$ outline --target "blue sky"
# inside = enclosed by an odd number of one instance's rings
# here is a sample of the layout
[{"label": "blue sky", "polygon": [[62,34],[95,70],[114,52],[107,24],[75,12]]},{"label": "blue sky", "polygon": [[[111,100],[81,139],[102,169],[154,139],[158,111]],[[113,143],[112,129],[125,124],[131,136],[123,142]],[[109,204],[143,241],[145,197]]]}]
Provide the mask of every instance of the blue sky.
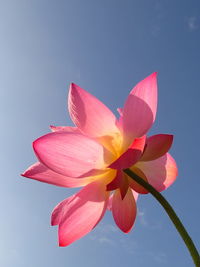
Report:
[{"label": "blue sky", "polygon": [[116,228],[110,213],[107,213],[102,222],[90,234],[68,247],[59,248],[57,244],[57,227],[50,227],[50,214],[56,204],[78,190],[55,187],[20,177],[21,173],[36,160],[31,145],[32,141],[49,131],[49,125],[72,125],[66,107],[66,98],[70,81],[74,82],[99,98],[114,111],[122,105],[132,87],[139,81],[154,71],[158,71],[159,99],[157,119],[149,134],[170,133],[176,135],[171,153],[176,160],[179,168],[178,180],[163,194],[173,206],[191,235],[198,248],[200,248],[199,216],[199,195],[200,179],[199,168],[200,126],[199,121],[200,107],[199,103],[200,95],[200,4],[199,0],[181,1],[153,0],[127,1],[110,0],[94,1],[90,0],[52,1],[9,0],[0,2],[0,68],[1,152],[1,185],[0,194],[1,216],[0,265],[6,267],[85,266],[89,267],[132,266],[140,267],[177,266],[188,267],[193,265],[188,252],[174,228],[162,209],[150,195],[140,197],[138,203],[138,215],[135,226],[127,236]]}]

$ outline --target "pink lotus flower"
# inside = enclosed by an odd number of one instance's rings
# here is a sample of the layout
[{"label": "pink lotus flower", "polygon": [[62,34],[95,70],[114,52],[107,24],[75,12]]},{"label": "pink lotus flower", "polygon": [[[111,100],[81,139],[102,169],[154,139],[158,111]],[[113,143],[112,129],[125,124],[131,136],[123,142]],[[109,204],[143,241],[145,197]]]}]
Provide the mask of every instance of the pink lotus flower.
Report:
[{"label": "pink lotus flower", "polygon": [[129,168],[160,191],[164,190],[175,181],[177,174],[177,168],[174,159],[167,153],[171,146],[173,139],[173,135],[163,134],[146,137],[146,133],[152,125],[155,119],[157,104],[157,74],[153,73],[145,79],[137,84],[130,93],[123,108],[118,110],[120,115],[118,120],[106,106],[93,96],[75,84],[71,84],[69,92],[68,104],[69,112],[75,127],[59,127],[51,126],[52,132],[37,139],[33,144],[33,148],[39,161],[26,170],[22,175],[39,181],[65,187],[76,187],[85,186],[82,190],[58,204],[52,212],[52,225],[59,225],[59,246],[66,246],[90,232],[104,216],[106,209],[110,209],[117,226],[125,233],[130,232],[136,217],[136,201],[138,193],[143,194],[148,192],[124,173],[123,169]]}]

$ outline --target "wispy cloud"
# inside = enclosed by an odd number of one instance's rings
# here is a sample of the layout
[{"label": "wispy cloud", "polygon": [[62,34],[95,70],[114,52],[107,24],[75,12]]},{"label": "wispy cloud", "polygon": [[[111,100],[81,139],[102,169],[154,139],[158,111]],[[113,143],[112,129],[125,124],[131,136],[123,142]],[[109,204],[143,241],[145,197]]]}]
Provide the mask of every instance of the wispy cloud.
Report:
[{"label": "wispy cloud", "polygon": [[117,232],[118,230],[116,226],[112,224],[108,224],[100,223],[96,229],[95,232],[102,235],[106,234],[110,234],[114,232]]},{"label": "wispy cloud", "polygon": [[140,223],[142,223],[140,224],[144,226],[148,226],[148,225],[145,215],[144,211],[138,211],[138,215],[137,213]]},{"label": "wispy cloud", "polygon": [[101,232],[106,233],[113,232],[117,232],[118,231],[117,227],[111,224],[108,224],[104,225],[100,228]]},{"label": "wispy cloud", "polygon": [[[123,251],[123,252],[126,256],[130,255],[138,260],[136,261],[143,263],[143,259],[144,257],[149,258],[149,260],[153,261],[159,265],[159,266],[166,263],[167,261],[167,256],[164,252],[160,251],[145,251],[144,248],[143,240],[137,240],[130,235],[119,235],[113,234],[119,231],[120,231],[115,225],[107,223],[108,224],[101,223],[90,235],[90,239],[100,245],[107,246],[113,248],[118,248]],[[154,229],[158,228],[158,226],[149,222],[145,212],[144,210],[140,210],[139,212],[138,210],[138,215],[141,225],[148,228],[149,229]]]},{"label": "wispy cloud", "polygon": [[120,242],[121,246],[127,253],[132,254],[136,254],[137,252],[137,255],[140,250],[140,247],[137,241],[135,240],[128,239],[128,240],[124,238],[125,239],[120,239]]},{"label": "wispy cloud", "polygon": [[108,245],[115,246],[115,242],[114,242],[112,237],[109,236],[113,234],[111,233],[118,231],[116,227],[114,225],[110,224],[100,224],[95,230],[90,237],[91,240],[95,240],[102,244],[106,244]]},{"label": "wispy cloud", "polygon": [[5,244],[0,245],[1,252],[0,259],[0,265],[3,266],[17,266],[15,265],[21,266],[23,262],[23,258],[19,250],[18,249],[7,246],[5,246]]},{"label": "wispy cloud", "polygon": [[167,262],[167,255],[163,252],[147,252],[147,253],[153,260],[159,264],[163,264]]},{"label": "wispy cloud", "polygon": [[152,22],[150,25],[151,25],[151,34],[155,37],[156,37],[160,34],[161,30],[161,24],[165,18],[165,15],[163,6],[161,2],[159,1],[157,1],[154,6],[153,9],[154,14]]},{"label": "wispy cloud", "polygon": [[101,223],[90,236],[90,239],[100,243],[101,244],[110,246],[115,247],[119,247],[125,251],[129,254],[135,254],[139,252],[139,246],[136,240],[132,240],[131,238],[132,237],[127,235],[123,236],[122,236],[116,240],[116,236],[112,234],[118,231],[120,231],[115,225],[111,224],[103,224]]},{"label": "wispy cloud", "polygon": [[198,18],[196,16],[192,16],[188,18],[187,21],[188,28],[190,31],[194,31],[198,29],[199,29],[199,25]]},{"label": "wispy cloud", "polygon": [[146,227],[151,230],[158,230],[162,228],[162,224],[160,220],[159,222],[158,220],[149,222],[145,212],[145,210],[139,210],[137,214],[140,224],[144,227]]},{"label": "wispy cloud", "polygon": [[113,240],[112,239],[105,236],[101,236],[103,237],[98,238],[98,241],[101,243],[110,245],[114,246],[115,244]]}]

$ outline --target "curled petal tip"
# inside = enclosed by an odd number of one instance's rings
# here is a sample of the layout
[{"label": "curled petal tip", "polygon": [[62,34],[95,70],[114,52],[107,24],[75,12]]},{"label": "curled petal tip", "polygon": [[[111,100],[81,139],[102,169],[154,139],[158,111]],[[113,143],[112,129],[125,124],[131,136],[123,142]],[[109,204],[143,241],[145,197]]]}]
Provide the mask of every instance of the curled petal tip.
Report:
[{"label": "curled petal tip", "polygon": [[76,89],[76,90],[80,88],[78,85],[72,82],[71,84],[70,82],[70,89],[72,90]]},{"label": "curled petal tip", "polygon": [[74,83],[70,83],[69,90],[69,96],[72,92],[73,91],[77,88],[77,85]]},{"label": "curled petal tip", "polygon": [[37,154],[37,148],[38,142],[41,138],[40,136],[39,138],[33,141],[32,144],[33,149],[35,153],[39,160],[39,158]]},{"label": "curled petal tip", "polygon": [[30,169],[29,167],[28,169],[26,169],[23,173],[19,174],[23,177],[27,177],[26,178],[28,177],[29,179]]},{"label": "curled petal tip", "polygon": [[154,72],[153,72],[147,77],[153,77],[157,78],[158,72],[156,71]]},{"label": "curled petal tip", "polygon": [[64,243],[59,241],[58,245],[60,246],[58,247],[63,247],[68,246],[68,244],[64,244]]},{"label": "curled petal tip", "polygon": [[57,126],[50,125],[49,127],[51,131],[55,131],[56,127]]},{"label": "curled petal tip", "polygon": [[174,135],[170,134],[165,135],[168,136],[169,139],[171,144],[170,143],[170,148],[172,144],[174,139]]}]

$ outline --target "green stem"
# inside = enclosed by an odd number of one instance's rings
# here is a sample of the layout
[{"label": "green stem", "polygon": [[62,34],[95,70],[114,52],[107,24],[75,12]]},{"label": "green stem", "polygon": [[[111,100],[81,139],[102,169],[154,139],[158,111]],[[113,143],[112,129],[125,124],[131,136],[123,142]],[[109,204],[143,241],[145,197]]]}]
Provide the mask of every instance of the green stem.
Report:
[{"label": "green stem", "polygon": [[167,213],[177,230],[181,236],[187,247],[195,264],[196,267],[200,267],[200,257],[198,252],[191,238],[187,232],[185,228],[173,209],[166,199],[152,186],[141,178],[136,174],[129,169],[124,169],[123,171],[131,178],[146,189],[147,190],[154,196],[163,207]]}]

